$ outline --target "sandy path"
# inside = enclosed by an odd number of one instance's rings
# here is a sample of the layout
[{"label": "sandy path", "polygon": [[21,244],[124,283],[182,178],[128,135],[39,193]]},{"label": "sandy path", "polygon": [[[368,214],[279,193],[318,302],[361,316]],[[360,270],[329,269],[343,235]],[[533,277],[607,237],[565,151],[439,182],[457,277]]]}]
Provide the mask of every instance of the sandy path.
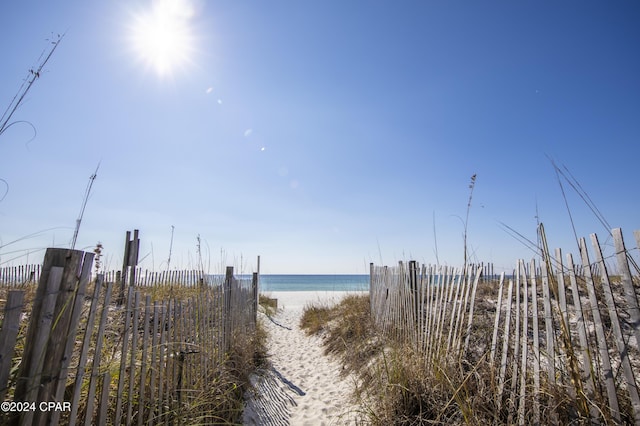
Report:
[{"label": "sandy path", "polygon": [[330,425],[355,425],[353,418],[356,407],[350,404],[352,380],[340,378],[341,365],[334,358],[324,356],[321,337],[307,335],[298,327],[304,304],[311,300],[337,300],[343,295],[338,292],[320,295],[297,292],[292,295],[281,292],[273,295],[284,308],[271,320],[261,314],[270,334],[269,351],[273,369],[263,372],[254,381],[255,391],[249,396],[243,420],[245,425],[307,425],[311,426]]}]

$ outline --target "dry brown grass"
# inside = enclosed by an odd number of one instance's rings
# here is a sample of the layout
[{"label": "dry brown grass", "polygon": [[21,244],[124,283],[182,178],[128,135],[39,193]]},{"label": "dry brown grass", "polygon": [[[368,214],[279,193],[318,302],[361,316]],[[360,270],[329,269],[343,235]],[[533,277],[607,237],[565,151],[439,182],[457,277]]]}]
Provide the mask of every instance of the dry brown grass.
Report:
[{"label": "dry brown grass", "polygon": [[[487,360],[487,353],[480,351],[471,351],[463,356],[458,353],[436,353],[432,359],[427,359],[407,344],[383,340],[375,331],[371,320],[369,308],[369,296],[347,297],[343,302],[333,307],[311,305],[306,308],[301,323],[308,333],[319,333],[323,335],[326,352],[338,355],[344,366],[344,372],[356,374],[358,383],[354,396],[360,407],[361,423],[377,426],[396,425],[440,425],[463,424],[468,425],[505,424],[517,422],[517,414],[513,410],[515,401],[506,396],[499,402],[495,392],[497,373]],[[543,410],[541,420],[546,423],[557,419],[561,422],[579,424],[582,420],[571,407],[565,390],[548,386],[538,398],[542,407],[553,405],[557,416],[552,418],[550,410]],[[493,325],[489,313],[495,312],[495,304],[487,300],[477,304],[478,311],[487,310],[486,316],[479,312],[478,321],[473,324],[471,347],[487,347],[486,336],[490,336]],[[528,394],[527,407],[531,407],[533,396]],[[510,378],[508,373],[505,381],[510,388]],[[528,410],[524,419],[531,419],[531,414]]]},{"label": "dry brown grass", "polygon": [[[202,375],[194,375],[189,387],[189,394],[180,409],[165,410],[163,417],[186,424],[237,424],[241,418],[244,401],[244,392],[250,386],[248,378],[251,373],[266,362],[266,351],[267,333],[263,325],[258,322],[255,329],[235,336],[231,350],[223,364],[217,363],[217,354],[206,354],[210,359],[207,364],[215,366]],[[115,294],[111,301],[102,348],[101,372],[107,370],[111,372],[111,393],[115,393],[119,377],[120,353],[122,342],[122,328],[125,316],[124,310],[115,307]],[[37,282],[15,287],[25,291],[25,303],[13,360],[9,386],[13,386],[20,363],[33,300],[36,292]],[[148,293],[154,302],[171,299],[181,301],[197,298],[202,288],[174,284],[135,288],[142,293],[142,300]],[[69,386],[72,386],[79,355],[80,338],[73,356],[70,367]],[[86,320],[94,287],[93,281],[87,287],[82,318]],[[3,287],[0,291],[0,313],[4,308],[9,288]],[[78,412],[81,416],[86,410],[86,402],[82,400]],[[77,336],[84,335],[84,322],[80,323]],[[133,402],[137,406],[137,380]],[[94,355],[91,348],[89,354],[89,364]],[[125,386],[124,400],[128,397],[128,390]],[[109,407],[108,411],[113,414],[115,407]],[[149,414],[146,410],[143,418],[147,418]],[[13,394],[11,388],[7,398]],[[114,292],[117,296],[118,289],[114,288]]]},{"label": "dry brown grass", "polygon": [[359,372],[375,357],[381,353],[382,346],[378,337],[375,333],[370,314],[370,305],[368,295],[348,295],[338,304],[332,307],[325,305],[310,305],[305,308],[300,325],[309,334],[324,333],[325,353],[337,355],[341,360],[344,366],[343,373]]},{"label": "dry brown grass", "polygon": [[266,315],[270,317],[276,314],[277,310],[277,299],[272,298],[267,294],[259,294],[259,305],[263,310]]},{"label": "dry brown grass", "polygon": [[326,305],[312,304],[305,307],[303,314],[300,321],[300,327],[305,330],[308,335],[316,334],[325,329],[330,321],[333,319],[334,315],[331,308]]}]

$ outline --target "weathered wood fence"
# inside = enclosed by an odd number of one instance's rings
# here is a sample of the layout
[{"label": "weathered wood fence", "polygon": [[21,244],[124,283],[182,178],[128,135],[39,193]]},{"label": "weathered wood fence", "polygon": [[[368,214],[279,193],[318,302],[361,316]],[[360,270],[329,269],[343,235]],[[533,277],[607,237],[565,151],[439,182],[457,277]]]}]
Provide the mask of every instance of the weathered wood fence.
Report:
[{"label": "weathered wood fence", "polygon": [[[494,394],[496,418],[508,424],[563,424],[575,422],[598,424],[640,424],[640,400],[638,386],[640,375],[640,311],[638,307],[638,269],[625,245],[620,228],[611,232],[615,247],[615,257],[605,260],[597,236],[591,235],[591,256],[584,237],[579,242],[581,264],[576,265],[571,254],[564,256],[559,248],[552,255],[546,247],[544,229],[539,227],[543,243],[541,261],[519,262],[512,276],[481,284],[481,267],[466,270],[405,263],[392,267],[371,266],[371,310],[374,323],[388,339],[409,344],[422,354],[427,369],[436,363],[465,361],[473,374],[475,368],[489,369],[488,382],[481,384]],[[635,231],[636,243],[640,249],[640,232]]]},{"label": "weathered wood fence", "polygon": [[[190,269],[180,269],[160,271],[153,271],[136,266],[134,277],[134,285],[138,287],[142,287],[171,284],[177,284],[183,286],[193,286],[201,284],[212,284],[216,279],[214,275],[210,274],[205,274],[202,270]],[[42,268],[42,264],[30,264],[23,265],[0,267],[0,287],[12,287],[38,282],[40,278]],[[104,277],[104,281],[121,282],[122,271],[111,270],[103,272]]]},{"label": "weathered wood fence", "polygon": [[[213,274],[206,274],[201,270],[188,269],[161,271],[153,271],[137,267],[135,271],[134,285],[137,287],[146,287],[160,285],[166,285],[177,284],[184,286],[211,285],[219,279]],[[106,280],[110,280],[120,282],[121,271],[108,271],[104,273]]]},{"label": "weathered wood fence", "polygon": [[225,391],[225,367],[236,338],[254,329],[257,311],[257,273],[249,280],[235,279],[232,266],[227,268],[226,275],[212,279],[185,298],[155,300],[140,287],[127,286],[124,304],[114,303],[118,284],[100,274],[94,282],[89,281],[93,253],[62,249],[48,249],[33,302],[27,300],[29,288],[9,289],[5,300],[0,302],[0,401],[12,401],[13,410],[0,412],[0,424],[30,425],[61,424],[128,424],[212,424],[225,408],[216,392],[236,392],[231,382]]},{"label": "weathered wood fence", "polygon": [[40,278],[42,265],[38,264],[29,264],[27,265],[20,265],[0,268],[0,286],[14,286],[38,282]]}]

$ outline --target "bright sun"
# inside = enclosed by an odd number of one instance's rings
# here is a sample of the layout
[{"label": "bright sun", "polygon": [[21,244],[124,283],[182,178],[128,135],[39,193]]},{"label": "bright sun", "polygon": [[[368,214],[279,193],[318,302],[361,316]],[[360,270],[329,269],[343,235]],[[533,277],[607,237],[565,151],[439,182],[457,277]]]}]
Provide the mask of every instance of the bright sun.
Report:
[{"label": "bright sun", "polygon": [[135,14],[132,32],[132,43],[134,48],[141,60],[161,77],[171,75],[178,68],[183,67],[189,63],[194,49],[194,40],[191,21],[195,13],[193,5],[187,0],[155,0],[152,4],[151,9],[145,13]]}]

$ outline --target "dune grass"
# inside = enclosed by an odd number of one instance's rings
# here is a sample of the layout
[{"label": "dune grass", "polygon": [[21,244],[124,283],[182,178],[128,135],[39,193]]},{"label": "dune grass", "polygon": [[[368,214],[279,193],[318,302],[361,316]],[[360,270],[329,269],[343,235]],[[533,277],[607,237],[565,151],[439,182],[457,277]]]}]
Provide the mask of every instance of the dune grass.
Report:
[{"label": "dune grass", "polygon": [[[468,423],[473,418],[489,417],[494,420],[490,401],[484,400],[485,393],[477,388],[484,381],[475,379],[486,370],[480,368],[480,362],[474,368],[443,354],[440,360],[427,363],[425,359],[408,346],[383,342],[373,326],[370,314],[369,295],[352,295],[333,307],[310,305],[306,307],[301,320],[301,326],[308,334],[323,333],[326,353],[332,353],[339,357],[344,367],[343,372],[353,374],[358,378],[354,396],[360,407],[360,418],[364,424],[379,425],[457,424]],[[479,410],[485,411],[485,415],[478,417]]]},{"label": "dune grass", "polygon": [[277,311],[277,299],[272,298],[267,294],[259,294],[259,306],[268,317],[271,317],[275,315]]},{"label": "dune grass", "polygon": [[[238,424],[241,418],[244,405],[244,392],[250,386],[249,375],[267,361],[267,331],[259,321],[254,329],[235,334],[229,352],[221,364],[216,353],[197,353],[192,356],[202,357],[208,368],[206,372],[189,371],[185,362],[185,379],[182,403],[169,407],[164,407],[161,417],[156,404],[146,400],[143,407],[138,405],[139,377],[136,378],[132,391],[132,399],[134,419],[141,415],[145,422],[150,418],[155,422],[169,421],[192,425],[205,424]],[[116,393],[120,370],[120,355],[122,347],[122,327],[125,317],[125,310],[117,309],[112,297],[101,351],[100,374],[109,371],[111,377],[109,394],[113,397]],[[24,346],[24,340],[37,284],[32,283],[18,287],[26,292],[24,309],[12,364],[8,398],[11,397]],[[201,290],[197,287],[174,285],[139,287],[143,295],[149,294],[153,302],[170,299],[181,301],[197,297]],[[79,338],[71,362],[65,401],[71,400],[81,341],[85,325],[81,322],[78,333]],[[83,419],[87,409],[86,396],[89,376],[87,370],[83,381],[78,416]],[[87,317],[94,285],[92,281],[86,291],[83,318]],[[3,309],[8,288],[0,288],[0,309]],[[109,418],[114,419],[115,403],[107,408]],[[122,397],[122,401],[128,400],[129,386],[124,387]],[[89,351],[88,369],[91,364],[94,348]],[[136,356],[136,363],[140,363],[141,355],[139,347]],[[151,364],[146,374],[151,375]],[[126,414],[127,406],[123,402],[123,408]],[[103,385],[98,382],[98,390]],[[65,420],[65,412],[60,420]]]},{"label": "dune grass", "polygon": [[500,423],[490,392],[483,388],[485,383],[490,383],[492,372],[482,357],[472,365],[448,354],[441,354],[434,359],[428,361],[409,346],[383,341],[374,328],[370,314],[369,295],[352,295],[333,307],[310,305],[305,308],[300,325],[309,334],[321,333],[324,337],[325,352],[336,355],[342,361],[344,374],[354,374],[357,384],[354,397],[360,408],[359,416],[362,423],[376,426],[389,425],[463,424]]},{"label": "dune grass", "polygon": [[[549,383],[543,379],[539,395],[527,392],[526,399],[527,412],[518,412],[518,395],[512,393],[507,397],[508,391],[501,397],[496,394],[498,372],[495,364],[490,363],[488,354],[481,351],[470,351],[465,354],[436,351],[429,359],[407,344],[384,339],[375,331],[370,314],[368,295],[353,295],[332,307],[315,304],[306,307],[300,324],[307,334],[322,334],[326,353],[335,354],[343,364],[343,373],[355,376],[354,400],[359,406],[359,417],[362,424],[377,426],[388,425],[459,425],[516,424],[519,417],[531,420],[533,404],[541,404],[540,424],[588,424],[589,418],[577,410],[567,385]],[[492,328],[491,321],[483,320],[485,315],[480,314],[472,329],[476,340],[489,338]],[[488,303],[478,303],[477,311],[490,313],[495,307]],[[504,385],[509,388],[513,387],[511,373],[507,372]],[[470,347],[482,348],[488,345],[474,340]],[[630,412],[626,400],[621,402],[622,412]],[[532,377],[527,377],[527,389],[533,389]]]}]

